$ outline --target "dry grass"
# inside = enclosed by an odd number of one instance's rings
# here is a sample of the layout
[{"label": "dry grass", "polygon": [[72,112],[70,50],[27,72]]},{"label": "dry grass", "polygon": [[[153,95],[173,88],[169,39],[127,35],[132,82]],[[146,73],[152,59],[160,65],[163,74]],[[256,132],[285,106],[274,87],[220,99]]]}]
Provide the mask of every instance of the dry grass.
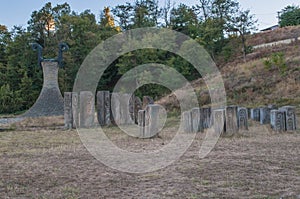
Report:
[{"label": "dry grass", "polygon": [[63,116],[51,116],[53,117],[49,117],[29,118],[25,118],[19,122],[16,122],[12,124],[8,123],[9,124],[0,124],[0,127],[4,129],[11,130],[27,130],[34,129],[32,130],[41,129],[53,129],[51,130],[58,129],[62,129],[64,125],[64,120]]},{"label": "dry grass", "polygon": [[[288,45],[290,46],[279,47],[272,49],[261,49],[260,52],[255,52],[258,54],[257,58],[250,58],[250,60],[245,63],[234,62],[228,64],[220,69],[221,74],[222,74],[225,87],[227,100],[228,104],[237,104],[241,106],[248,106],[250,107],[261,106],[269,104],[277,104],[278,106],[285,105],[294,105],[299,107],[300,103],[300,70],[299,66],[300,62],[300,54],[297,46],[293,45]],[[273,52],[279,52],[284,52],[287,68],[286,72],[282,72],[275,66],[268,70],[264,64],[264,60],[272,55]],[[208,89],[203,79],[199,79],[191,83],[197,94],[200,105],[203,106],[210,103],[210,98]],[[156,102],[171,110],[180,106],[174,94],[172,94],[161,99]]]},{"label": "dry grass", "polygon": [[[1,198],[280,198],[294,198],[300,195],[300,169],[299,165],[300,159],[300,131],[292,133],[274,133],[266,126],[259,125],[251,121],[249,131],[234,137],[220,139],[213,151],[204,159],[199,159],[198,154],[204,135],[199,133],[191,146],[180,159],[168,167],[158,171],[139,175],[119,172],[102,164],[89,154],[82,144],[76,131],[52,130],[43,130],[39,128],[33,131],[31,126],[30,131],[25,127],[21,130],[0,132],[0,192]],[[155,139],[139,139],[128,136],[115,127],[105,128],[106,135],[120,148],[136,152],[154,150],[162,147],[170,141],[176,131],[175,125],[178,120],[174,118],[168,121],[167,128]]]}]

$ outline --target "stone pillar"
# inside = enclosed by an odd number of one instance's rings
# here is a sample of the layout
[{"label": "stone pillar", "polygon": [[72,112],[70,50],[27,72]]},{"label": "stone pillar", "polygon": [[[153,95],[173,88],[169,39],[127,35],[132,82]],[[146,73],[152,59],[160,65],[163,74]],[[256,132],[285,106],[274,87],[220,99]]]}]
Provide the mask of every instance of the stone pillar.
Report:
[{"label": "stone pillar", "polygon": [[159,123],[159,112],[160,106],[158,105],[156,105],[152,104],[154,105],[149,105],[146,107],[145,116],[145,129],[144,138],[150,138],[154,136],[158,133]]},{"label": "stone pillar", "polygon": [[247,108],[248,118],[249,120],[251,117],[251,108]]},{"label": "stone pillar", "polygon": [[241,130],[248,130],[248,112],[247,108],[239,107],[238,108],[238,128]]},{"label": "stone pillar", "polygon": [[55,116],[64,115],[64,100],[59,89],[58,82],[58,64],[57,62],[49,61],[45,61],[41,63],[43,71],[43,75],[44,79],[43,83],[43,87],[39,96],[35,103],[27,112],[22,115],[22,117],[30,117],[51,116]]},{"label": "stone pillar", "polygon": [[111,102],[110,107],[111,105],[110,110],[110,120],[112,125],[117,125],[114,119],[114,113],[115,111],[113,107],[115,103],[116,105],[116,102],[113,102],[113,98],[114,94],[112,93],[110,93],[110,97],[111,101],[110,104]]},{"label": "stone pillar", "polygon": [[196,133],[204,130],[203,129],[201,122],[201,110],[203,109],[198,108],[194,108],[191,110],[192,126],[192,132]]},{"label": "stone pillar", "polygon": [[210,128],[211,126],[212,121],[210,120],[212,120],[211,113],[211,108],[202,108],[203,117],[201,117],[202,121],[202,125],[204,129]]},{"label": "stone pillar", "polygon": [[192,126],[193,127],[192,119],[192,115],[191,111],[186,111],[182,113],[181,124],[182,124],[183,132],[187,133],[191,133],[193,132],[192,128],[193,130]]},{"label": "stone pillar", "polygon": [[265,124],[270,124],[270,109],[267,107],[264,107],[260,108],[260,124],[264,125]]},{"label": "stone pillar", "polygon": [[73,127],[79,127],[79,96],[77,92],[72,92],[72,111],[73,123]]},{"label": "stone pillar", "polygon": [[284,131],[285,129],[285,119],[284,112],[283,112],[279,110],[271,110],[270,120],[271,122],[271,126],[274,131]]},{"label": "stone pillar", "polygon": [[138,114],[139,110],[142,110],[142,106],[143,106],[141,101],[140,98],[134,95],[132,95],[130,99],[129,106],[130,116],[134,123],[137,124],[138,124]]},{"label": "stone pillar", "polygon": [[131,96],[130,94],[116,93],[112,93],[111,98],[112,96],[111,104],[111,108],[113,116],[113,120],[116,125],[129,125],[134,124],[134,122],[131,118],[130,113],[130,103]]},{"label": "stone pillar", "polygon": [[101,91],[97,92],[97,117],[98,121],[101,126],[110,125],[111,123],[110,116],[111,118],[110,112],[111,114],[111,108],[110,103],[111,105],[110,92],[108,91]]},{"label": "stone pillar", "polygon": [[79,128],[89,128],[94,127],[95,108],[95,101],[93,93],[89,91],[84,91],[80,92],[80,109]]},{"label": "stone pillar", "polygon": [[65,92],[64,95],[64,120],[65,128],[68,129],[72,129],[73,127],[72,104],[72,93],[70,92]]},{"label": "stone pillar", "polygon": [[251,119],[255,121],[260,121],[260,109],[258,108],[254,108],[252,109],[251,110]]},{"label": "stone pillar", "polygon": [[213,124],[213,128],[216,134],[220,134],[220,136],[223,132],[224,134],[225,128],[224,130],[225,126],[225,110],[223,109],[215,109],[217,110],[213,110],[212,114],[213,120],[214,121]]},{"label": "stone pillar", "polygon": [[285,130],[290,131],[295,131],[297,129],[296,124],[296,118],[295,107],[291,106],[285,106],[278,109],[283,112],[284,112],[286,128]]},{"label": "stone pillar", "polygon": [[237,110],[237,106],[229,106],[227,107],[226,108],[226,112],[225,110],[226,117],[225,122],[226,120],[226,132],[228,133],[232,133],[234,134],[238,132],[238,127]]},{"label": "stone pillar", "polygon": [[139,110],[138,115],[138,124],[139,128],[140,138],[145,138],[145,110]]}]

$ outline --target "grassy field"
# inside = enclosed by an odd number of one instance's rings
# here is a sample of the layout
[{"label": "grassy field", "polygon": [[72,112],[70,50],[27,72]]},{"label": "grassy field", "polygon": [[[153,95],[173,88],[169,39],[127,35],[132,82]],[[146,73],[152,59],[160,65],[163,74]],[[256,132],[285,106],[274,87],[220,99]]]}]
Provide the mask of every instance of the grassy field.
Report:
[{"label": "grassy field", "polygon": [[[204,160],[197,157],[205,133],[199,133],[191,146],[180,159],[168,167],[155,172],[140,174],[123,173],[105,166],[94,158],[85,148],[81,142],[76,130],[68,131],[62,129],[62,118],[54,120],[27,120],[8,128],[0,133],[0,198],[281,198],[300,198],[300,132],[275,133],[270,130],[268,126],[263,126],[252,122],[248,133],[233,137],[221,138],[211,153]],[[176,130],[172,125],[168,124],[158,138],[142,140],[128,136],[115,127],[104,129],[113,142],[121,148],[134,151],[158,149],[169,142]]]}]

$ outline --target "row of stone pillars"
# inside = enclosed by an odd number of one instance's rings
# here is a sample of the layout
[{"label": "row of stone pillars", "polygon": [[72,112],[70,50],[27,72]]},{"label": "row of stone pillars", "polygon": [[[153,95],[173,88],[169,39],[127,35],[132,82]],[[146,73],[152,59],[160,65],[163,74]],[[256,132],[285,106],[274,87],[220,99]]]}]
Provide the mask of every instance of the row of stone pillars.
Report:
[{"label": "row of stone pillars", "polygon": [[[160,121],[159,116],[160,106],[153,104],[153,100],[149,97],[144,97],[143,102],[137,97],[129,94],[117,93],[111,93],[108,91],[101,91],[97,92],[96,108],[95,105],[95,98],[92,92],[84,91],[79,93],[72,92],[66,92],[64,96],[64,105],[65,127],[70,128],[78,127],[79,128],[91,128],[97,125],[105,126],[114,125],[129,125],[138,124],[140,137],[145,138],[153,137],[158,131]],[[295,107],[289,106],[285,106],[277,109],[273,106],[264,107],[249,109],[249,108],[234,106],[229,106],[225,108],[211,110],[211,107],[194,108],[183,113],[181,118],[183,131],[189,133],[203,132],[205,129],[213,127],[214,131],[219,134],[225,133],[228,134],[234,134],[240,131],[248,131],[248,118],[259,122],[263,125],[268,123],[276,131],[292,131],[296,130],[296,120]],[[94,122],[96,117],[98,122]]]},{"label": "row of stone pillars", "polygon": [[147,110],[147,105],[153,104],[154,102],[152,98],[148,96],[143,97],[143,102],[137,97],[129,94],[117,93],[111,93],[108,91],[101,91],[97,92],[96,107],[95,104],[95,98],[93,93],[89,91],[83,91],[78,93],[76,92],[64,92],[64,111],[65,127],[70,129],[71,128],[91,128],[97,125],[103,126],[116,125],[125,125],[138,124],[138,119],[139,111],[144,109]]},{"label": "row of stone pillars", "polygon": [[285,106],[278,108],[274,106],[269,106],[267,107],[263,107],[251,109],[251,113],[250,116],[252,120],[260,122],[260,124],[270,124],[272,129],[276,131],[294,131],[297,129],[296,114],[296,110],[294,106]]},{"label": "row of stone pillars", "polygon": [[213,110],[210,108],[194,108],[190,111],[187,111],[182,114],[182,122],[184,132],[189,133],[203,132],[205,129],[213,127],[214,131],[219,134],[224,133],[222,132],[235,133],[241,130],[248,130],[248,117],[247,108],[234,106],[230,106],[223,109],[217,109]]},{"label": "row of stone pillars", "polygon": [[234,106],[228,106],[228,107],[219,109],[211,110],[211,108],[195,108],[182,114],[182,119],[183,131],[187,133],[196,132],[201,132],[207,128],[213,127],[214,131],[219,134],[225,133],[230,134],[234,134],[240,131],[248,131],[248,118],[250,118],[254,121],[258,121],[261,125],[270,124],[272,129],[276,131],[295,131],[297,127],[296,122],[296,118],[295,107],[291,106],[286,106],[276,109],[276,107],[272,106],[256,108],[251,109],[249,108]]}]

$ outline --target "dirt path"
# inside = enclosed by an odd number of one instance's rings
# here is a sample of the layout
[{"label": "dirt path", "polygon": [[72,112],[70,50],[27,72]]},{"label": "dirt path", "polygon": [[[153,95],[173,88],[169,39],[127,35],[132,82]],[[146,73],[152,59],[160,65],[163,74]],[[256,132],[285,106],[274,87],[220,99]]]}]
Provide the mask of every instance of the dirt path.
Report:
[{"label": "dirt path", "polygon": [[[198,154],[203,134],[199,134],[193,144],[180,160],[168,167],[155,172],[144,174],[133,174],[123,173],[109,168],[99,162],[89,154],[80,141],[76,131],[48,130],[0,132],[0,198],[130,198],[275,198],[286,197],[295,198],[300,197],[300,133],[279,134],[266,131],[265,126],[257,129],[252,128],[248,135],[237,138],[222,138],[207,158],[200,160]],[[152,140],[142,141],[122,135],[113,128],[108,130],[113,141],[122,147],[134,150],[142,146],[157,147],[168,142],[168,133],[162,135],[162,138],[157,138]]]}]

